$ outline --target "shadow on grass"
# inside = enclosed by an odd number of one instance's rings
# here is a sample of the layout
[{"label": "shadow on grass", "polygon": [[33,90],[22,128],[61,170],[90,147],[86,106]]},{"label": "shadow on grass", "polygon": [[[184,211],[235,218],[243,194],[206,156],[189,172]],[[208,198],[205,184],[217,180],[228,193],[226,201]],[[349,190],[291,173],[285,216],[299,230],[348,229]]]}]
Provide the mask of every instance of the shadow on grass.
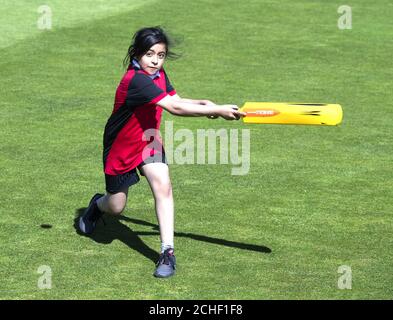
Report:
[{"label": "shadow on grass", "polygon": [[[139,236],[146,236],[155,235],[159,236],[159,230],[158,225],[138,219],[121,216],[104,215],[105,226],[101,219],[98,223],[96,229],[92,234],[87,236],[80,232],[78,225],[79,217],[82,215],[86,208],[81,208],[76,210],[76,215],[74,221],[74,227],[77,233],[80,235],[88,237],[98,243],[108,244],[115,240],[119,240],[131,248],[135,250],[154,262],[158,261],[159,254],[144,243]],[[175,232],[175,237],[184,237],[199,241],[221,245],[246,250],[254,251],[264,253],[271,253],[271,249],[265,246],[249,244],[201,235],[191,233]],[[155,231],[134,231],[120,221],[130,222],[137,225],[141,225],[150,227]]]},{"label": "shadow on grass", "polygon": [[[84,212],[86,208],[81,208],[76,211],[76,215],[74,221],[74,228],[78,234],[90,238],[98,243],[105,244],[110,244],[115,240],[119,240],[142,255],[156,263],[159,257],[159,254],[144,243],[138,235],[139,234],[121,222],[123,220],[127,222],[128,218],[121,216],[104,215],[105,226],[102,220],[98,221],[95,231],[90,235],[83,234],[79,229],[79,218]],[[153,235],[159,234],[158,232],[154,232]]]}]

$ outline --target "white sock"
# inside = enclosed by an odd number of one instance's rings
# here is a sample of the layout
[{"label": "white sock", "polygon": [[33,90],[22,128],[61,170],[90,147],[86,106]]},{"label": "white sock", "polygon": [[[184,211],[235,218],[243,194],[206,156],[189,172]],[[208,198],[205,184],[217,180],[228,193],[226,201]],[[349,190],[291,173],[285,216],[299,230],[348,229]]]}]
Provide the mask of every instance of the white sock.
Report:
[{"label": "white sock", "polygon": [[172,242],[171,244],[165,243],[161,243],[161,253],[164,253],[164,251],[170,248],[172,248],[173,250],[174,246]]}]

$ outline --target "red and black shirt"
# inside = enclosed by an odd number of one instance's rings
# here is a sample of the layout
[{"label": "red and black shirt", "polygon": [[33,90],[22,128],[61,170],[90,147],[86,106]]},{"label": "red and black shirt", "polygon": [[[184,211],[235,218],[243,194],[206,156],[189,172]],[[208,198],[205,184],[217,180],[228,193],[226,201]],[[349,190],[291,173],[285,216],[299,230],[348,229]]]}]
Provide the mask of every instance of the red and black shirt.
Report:
[{"label": "red and black shirt", "polygon": [[[108,175],[117,175],[126,173],[135,168],[144,160],[141,154],[146,154],[143,150],[152,142],[144,138],[144,132],[149,129],[154,129],[159,130],[163,109],[156,104],[166,96],[177,94],[170,82],[163,68],[154,75],[150,75],[141,69],[139,65],[135,61],[130,66],[119,84],[116,92],[113,112],[107,122],[104,134],[104,147],[103,154],[104,172]],[[149,154],[154,155],[156,149],[151,149]]]}]

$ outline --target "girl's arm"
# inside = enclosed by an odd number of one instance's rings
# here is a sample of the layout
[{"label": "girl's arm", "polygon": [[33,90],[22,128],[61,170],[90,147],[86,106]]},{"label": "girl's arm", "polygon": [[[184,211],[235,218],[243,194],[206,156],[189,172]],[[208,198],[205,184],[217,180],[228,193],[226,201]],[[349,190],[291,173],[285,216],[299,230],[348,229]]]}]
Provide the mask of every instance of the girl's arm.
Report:
[{"label": "girl's arm", "polygon": [[216,104],[209,100],[192,99],[188,99],[182,98],[177,94],[173,95],[172,97],[175,99],[179,100],[183,102],[196,104],[203,105],[214,105]]},{"label": "girl's arm", "polygon": [[180,116],[198,117],[201,116],[212,116],[216,117],[220,116],[227,120],[237,120],[246,114],[238,111],[238,107],[235,105],[203,105],[195,103],[185,102],[181,99],[177,99],[175,96],[171,96],[167,95],[166,97],[160,100],[157,104],[172,114]]}]

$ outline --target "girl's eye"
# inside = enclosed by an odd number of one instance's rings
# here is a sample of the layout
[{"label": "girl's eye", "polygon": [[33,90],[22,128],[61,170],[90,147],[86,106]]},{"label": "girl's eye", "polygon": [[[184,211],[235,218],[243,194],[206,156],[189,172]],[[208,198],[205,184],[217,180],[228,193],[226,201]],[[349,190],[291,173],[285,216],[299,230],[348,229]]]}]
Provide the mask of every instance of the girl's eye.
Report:
[{"label": "girl's eye", "polygon": [[165,54],[163,53],[161,54],[159,54],[159,58],[162,59],[166,58],[165,57]]},{"label": "girl's eye", "polygon": [[151,57],[152,55],[152,53],[146,53],[147,58],[148,57]]}]

